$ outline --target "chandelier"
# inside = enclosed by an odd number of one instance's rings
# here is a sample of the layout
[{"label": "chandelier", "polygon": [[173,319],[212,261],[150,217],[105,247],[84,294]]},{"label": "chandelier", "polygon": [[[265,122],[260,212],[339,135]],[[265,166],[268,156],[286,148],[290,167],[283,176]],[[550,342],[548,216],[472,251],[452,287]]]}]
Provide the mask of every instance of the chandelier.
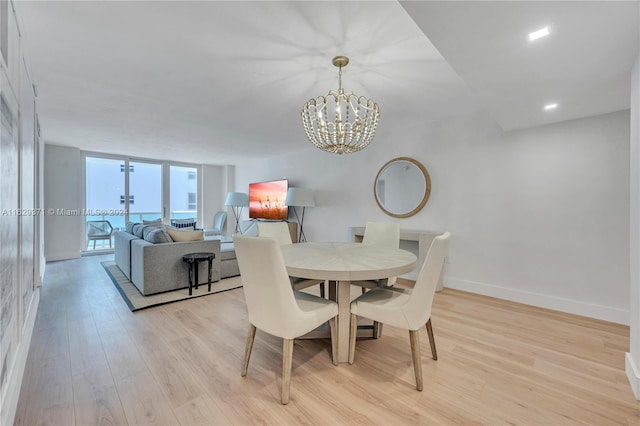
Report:
[{"label": "chandelier", "polygon": [[365,148],[373,140],[380,115],[377,103],[363,96],[359,97],[351,92],[345,92],[342,86],[342,68],[350,62],[346,56],[335,56],[332,61],[333,65],[339,68],[339,87],[337,92],[330,89],[328,95],[311,99],[303,106],[301,116],[304,128],[308,138],[313,145],[327,152],[340,154],[357,152]]}]

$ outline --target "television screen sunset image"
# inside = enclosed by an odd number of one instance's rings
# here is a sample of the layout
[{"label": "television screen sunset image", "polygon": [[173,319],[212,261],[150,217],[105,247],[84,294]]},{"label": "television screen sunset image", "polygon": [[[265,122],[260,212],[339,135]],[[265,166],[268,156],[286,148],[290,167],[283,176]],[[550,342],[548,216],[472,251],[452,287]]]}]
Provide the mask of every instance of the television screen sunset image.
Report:
[{"label": "television screen sunset image", "polygon": [[270,181],[269,182],[253,183],[249,185],[249,214],[250,218],[259,219],[282,220],[286,220],[288,215],[288,208],[285,204],[285,200],[288,188],[288,180]]}]

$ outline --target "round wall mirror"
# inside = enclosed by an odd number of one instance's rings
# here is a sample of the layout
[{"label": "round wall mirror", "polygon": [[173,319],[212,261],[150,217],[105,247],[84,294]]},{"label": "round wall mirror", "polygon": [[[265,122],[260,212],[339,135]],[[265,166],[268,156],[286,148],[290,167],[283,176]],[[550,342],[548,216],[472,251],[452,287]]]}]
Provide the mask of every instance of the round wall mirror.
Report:
[{"label": "round wall mirror", "polygon": [[393,217],[403,218],[413,216],[422,209],[427,202],[431,192],[431,180],[426,168],[417,160],[407,157],[398,157],[386,163],[377,174],[374,184],[374,195],[377,203],[384,212]]}]

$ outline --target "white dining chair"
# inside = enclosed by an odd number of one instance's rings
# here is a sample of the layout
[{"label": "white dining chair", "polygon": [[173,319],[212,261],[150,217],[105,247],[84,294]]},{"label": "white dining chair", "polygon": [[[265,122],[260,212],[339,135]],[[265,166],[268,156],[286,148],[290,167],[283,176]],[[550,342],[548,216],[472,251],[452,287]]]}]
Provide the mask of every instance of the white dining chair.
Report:
[{"label": "white dining chair", "polygon": [[246,301],[250,325],[241,372],[242,377],[246,376],[257,327],[265,332],[283,339],[283,351],[281,404],[287,404],[289,400],[293,347],[294,339],[313,330],[329,320],[331,331],[332,361],[337,366],[337,322],[338,307],[335,302],[305,293],[292,290],[278,241],[272,238],[243,236],[235,235],[233,239]]},{"label": "white dining chair", "polygon": [[412,290],[396,288],[375,288],[356,298],[351,304],[349,359],[350,364],[354,363],[358,317],[363,317],[398,328],[409,330],[411,349],[417,390],[423,391],[422,368],[419,341],[419,329],[426,325],[426,329],[429,337],[433,359],[437,361],[437,355],[431,320],[431,309],[436,287],[439,280],[448,246],[449,234],[448,231],[433,240],[417,280]]},{"label": "white dining chair", "polygon": [[[396,223],[382,222],[367,222],[362,242],[362,244],[382,245],[388,247],[399,248],[400,240],[400,225]],[[368,289],[370,289],[381,286],[381,282],[374,280],[368,280],[364,281],[353,281],[351,285],[356,285],[362,287],[362,294]],[[396,283],[397,277],[389,277],[385,286],[392,286]]]},{"label": "white dining chair", "polygon": [[[268,237],[275,238],[280,245],[292,244],[291,233],[290,235],[289,227],[287,222],[258,222],[258,237]],[[291,277],[291,283],[294,289],[299,291],[306,288],[316,285],[320,285],[320,297],[325,298],[325,281],[321,280],[305,279],[297,277]]]},{"label": "white dining chair", "polygon": [[279,245],[292,244],[292,240],[291,235],[289,231],[289,227],[287,222],[278,221],[276,222],[257,222],[258,234],[259,237],[267,237],[274,238],[278,241]]}]

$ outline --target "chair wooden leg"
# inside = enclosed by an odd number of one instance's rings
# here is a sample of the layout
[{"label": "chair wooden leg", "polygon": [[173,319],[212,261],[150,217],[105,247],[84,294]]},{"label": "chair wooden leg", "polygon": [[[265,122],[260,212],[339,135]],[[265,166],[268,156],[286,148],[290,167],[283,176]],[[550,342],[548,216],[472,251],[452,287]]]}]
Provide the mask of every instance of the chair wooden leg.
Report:
[{"label": "chair wooden leg", "polygon": [[338,365],[338,352],[337,348],[338,340],[338,332],[337,315],[330,320],[331,341],[332,351],[332,361],[334,365]]},{"label": "chair wooden leg", "polygon": [[355,349],[357,333],[357,315],[351,313],[350,320],[350,325],[349,348],[349,356],[348,360],[349,364],[353,364],[355,356]]},{"label": "chair wooden leg", "polygon": [[253,344],[256,332],[256,327],[252,324],[250,324],[249,332],[247,337],[246,344],[245,353],[241,373],[242,377],[246,376]]},{"label": "chair wooden leg", "polygon": [[436,360],[438,359],[437,354],[435,341],[431,322],[431,317],[426,324],[426,327],[428,335],[431,348],[432,354],[433,359]]},{"label": "chair wooden leg", "polygon": [[283,354],[282,377],[282,382],[281,403],[284,405],[288,404],[289,400],[292,363],[292,359],[294,343],[294,339],[283,339]]},{"label": "chair wooden leg", "polygon": [[422,391],[423,389],[422,366],[421,361],[419,341],[419,334],[418,330],[409,330],[410,338],[412,356],[412,359],[414,367],[414,371],[416,380],[416,387],[418,391]]}]

